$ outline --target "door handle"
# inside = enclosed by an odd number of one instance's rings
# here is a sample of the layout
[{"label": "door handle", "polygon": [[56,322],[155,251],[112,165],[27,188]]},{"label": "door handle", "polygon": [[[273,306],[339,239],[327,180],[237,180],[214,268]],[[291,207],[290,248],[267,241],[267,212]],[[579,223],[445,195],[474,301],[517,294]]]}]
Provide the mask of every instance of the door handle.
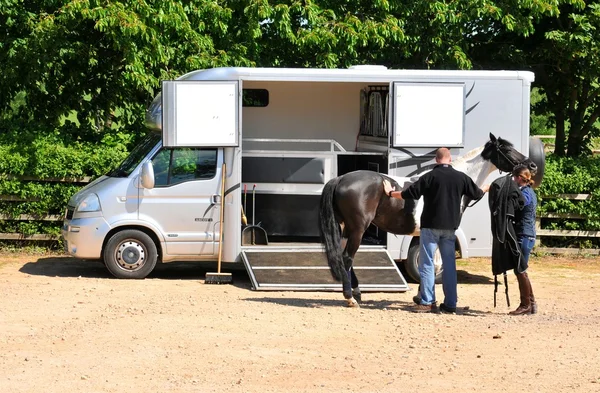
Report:
[{"label": "door handle", "polygon": [[221,203],[221,196],[217,194],[213,194],[211,197],[211,203],[216,205]]}]

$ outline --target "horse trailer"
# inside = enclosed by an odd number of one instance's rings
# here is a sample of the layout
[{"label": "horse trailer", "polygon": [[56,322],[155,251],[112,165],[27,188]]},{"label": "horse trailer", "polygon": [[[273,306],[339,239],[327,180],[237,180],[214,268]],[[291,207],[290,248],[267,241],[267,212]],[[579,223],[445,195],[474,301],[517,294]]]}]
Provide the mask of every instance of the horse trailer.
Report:
[{"label": "horse trailer", "polygon": [[[318,224],[319,199],[325,183],[336,176],[362,168],[409,181],[433,166],[436,148],[449,147],[454,159],[486,143],[490,132],[513,143],[516,149],[530,156],[530,87],[535,75],[522,71],[472,71],[394,70],[381,66],[354,66],[347,69],[221,68],[193,71],[175,80],[163,81],[162,90],[147,110],[147,125],[151,131],[119,167],[89,184],[69,200],[62,232],[66,250],[72,257],[102,260],[113,275],[120,278],[145,278],[159,262],[186,261],[216,261],[221,242],[223,265],[244,263],[255,290],[341,290],[341,285],[332,279],[319,239]],[[405,291],[409,288],[397,264],[405,260],[409,275],[415,280],[418,237],[385,233],[372,226],[365,234],[354,267],[363,291]],[[492,242],[489,212],[486,199],[465,211],[457,235],[457,250],[463,258],[491,256]],[[243,218],[252,219],[258,238],[244,234]],[[543,148],[533,144],[539,167],[543,169]],[[222,170],[225,171],[225,195],[221,195]],[[223,223],[219,216],[221,202],[225,204]],[[488,184],[499,175],[497,171],[486,180]]]}]

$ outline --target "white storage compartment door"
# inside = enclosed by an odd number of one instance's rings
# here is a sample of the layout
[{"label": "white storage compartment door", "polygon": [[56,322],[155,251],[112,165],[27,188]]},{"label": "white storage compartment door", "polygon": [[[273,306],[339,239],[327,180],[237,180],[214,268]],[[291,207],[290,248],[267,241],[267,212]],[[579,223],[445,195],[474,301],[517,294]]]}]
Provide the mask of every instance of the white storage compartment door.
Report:
[{"label": "white storage compartment door", "polygon": [[219,147],[238,146],[240,118],[239,81],[163,81],[162,85],[163,131],[163,145],[167,147]]},{"label": "white storage compartment door", "polygon": [[390,116],[392,147],[463,147],[464,141],[465,117],[465,83],[441,82],[399,82],[392,82],[390,86],[391,106]]}]

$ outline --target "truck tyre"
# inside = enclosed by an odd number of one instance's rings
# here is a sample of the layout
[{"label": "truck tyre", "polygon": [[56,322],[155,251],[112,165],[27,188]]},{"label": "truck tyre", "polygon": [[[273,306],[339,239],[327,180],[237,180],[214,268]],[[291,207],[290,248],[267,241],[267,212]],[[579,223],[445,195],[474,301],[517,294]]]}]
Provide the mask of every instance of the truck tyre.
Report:
[{"label": "truck tyre", "polygon": [[[418,268],[419,262],[419,249],[420,247],[417,241],[416,244],[412,244],[409,249],[406,262],[405,263],[406,270],[408,274],[411,279],[418,283],[420,282],[420,277]],[[438,284],[442,282],[442,264],[441,255],[438,248],[434,255],[434,262],[436,275],[435,278],[435,283]]]},{"label": "truck tyre", "polygon": [[157,249],[155,244],[149,236],[142,231],[129,229],[115,233],[109,240],[104,251],[104,261],[105,265],[112,275],[117,278],[126,279],[143,279],[152,272],[156,265],[157,261]]}]

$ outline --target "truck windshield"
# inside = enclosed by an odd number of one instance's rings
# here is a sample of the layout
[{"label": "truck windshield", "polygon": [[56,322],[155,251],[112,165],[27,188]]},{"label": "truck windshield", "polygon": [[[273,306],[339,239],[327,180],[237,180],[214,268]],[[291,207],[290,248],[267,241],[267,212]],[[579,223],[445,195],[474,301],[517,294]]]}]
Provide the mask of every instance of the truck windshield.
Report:
[{"label": "truck windshield", "polygon": [[114,177],[128,177],[132,172],[141,162],[161,139],[161,133],[150,132],[133,150],[130,154],[118,167],[107,174],[107,176]]}]

